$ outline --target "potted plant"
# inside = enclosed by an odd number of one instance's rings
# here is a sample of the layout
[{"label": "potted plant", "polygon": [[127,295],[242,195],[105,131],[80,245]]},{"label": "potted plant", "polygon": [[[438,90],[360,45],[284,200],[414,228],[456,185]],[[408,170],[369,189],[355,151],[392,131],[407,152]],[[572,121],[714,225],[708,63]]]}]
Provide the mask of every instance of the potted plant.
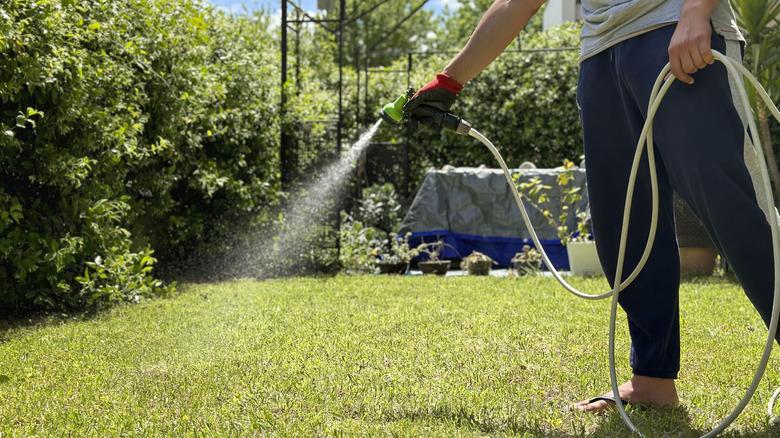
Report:
[{"label": "potted plant", "polygon": [[568,241],[566,246],[570,267],[570,273],[577,275],[591,276],[598,275],[603,275],[603,269],[600,263],[595,243],[591,238],[590,229],[590,219],[587,212],[578,212],[577,234]]},{"label": "potted plant", "polygon": [[433,274],[442,276],[446,274],[450,268],[451,262],[448,260],[440,260],[441,254],[446,244],[441,240],[436,241],[436,242],[424,245],[424,249],[422,251],[428,255],[428,260],[419,262],[420,269],[424,275],[429,274]]},{"label": "potted plant", "polygon": [[424,246],[420,246],[413,248],[409,246],[409,238],[412,233],[408,233],[402,238],[397,237],[391,240],[391,249],[390,253],[384,255],[376,262],[381,274],[404,274],[408,271],[411,260],[418,255]]},{"label": "potted plant", "polygon": [[511,260],[514,271],[520,276],[536,274],[541,268],[542,262],[542,258],[541,253],[534,248],[532,248],[528,245],[524,245],[521,252],[518,252]]},{"label": "potted plant", "polygon": [[[581,275],[598,275],[603,273],[597,254],[595,244],[590,237],[589,215],[587,211],[581,211],[573,210],[582,199],[581,189],[575,186],[575,164],[569,160],[564,160],[562,171],[557,176],[557,185],[560,191],[560,200],[554,200],[548,193],[553,187],[542,183],[541,179],[535,178],[518,184],[518,188],[522,193],[528,205],[540,212],[550,226],[556,230],[557,237],[566,248],[571,273]],[[568,225],[572,212],[576,215],[577,221],[576,231],[572,233]]]},{"label": "potted plant", "polygon": [[462,267],[471,275],[485,276],[490,274],[492,266],[496,262],[488,256],[479,252],[475,251],[462,260]]}]

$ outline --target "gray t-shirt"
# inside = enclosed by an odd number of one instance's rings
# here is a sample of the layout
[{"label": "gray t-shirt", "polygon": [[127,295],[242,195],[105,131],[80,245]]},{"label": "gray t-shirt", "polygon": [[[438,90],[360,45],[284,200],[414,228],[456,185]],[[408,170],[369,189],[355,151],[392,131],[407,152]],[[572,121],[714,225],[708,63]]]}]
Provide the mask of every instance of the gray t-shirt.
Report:
[{"label": "gray t-shirt", "polygon": [[[583,27],[582,32],[581,59],[585,59],[598,53],[617,43],[637,35],[678,21],[680,13],[684,0],[582,0]],[[728,0],[720,0],[711,18],[715,31],[727,39],[738,40],[744,40],[737,26],[734,12]]]}]

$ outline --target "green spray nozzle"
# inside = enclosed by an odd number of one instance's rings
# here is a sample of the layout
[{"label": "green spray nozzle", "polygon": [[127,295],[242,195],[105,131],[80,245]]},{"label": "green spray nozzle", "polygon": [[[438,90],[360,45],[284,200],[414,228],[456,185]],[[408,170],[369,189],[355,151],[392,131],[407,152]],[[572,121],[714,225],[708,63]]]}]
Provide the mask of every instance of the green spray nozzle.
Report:
[{"label": "green spray nozzle", "polygon": [[406,95],[402,95],[393,102],[386,104],[382,109],[381,114],[383,119],[388,122],[398,124],[402,122],[404,115],[403,109],[408,101],[408,97]]},{"label": "green spray nozzle", "polygon": [[405,113],[404,108],[408,102],[415,94],[414,90],[410,89],[407,94],[399,97],[393,102],[387,104],[382,108],[381,115],[382,119],[393,124],[401,124],[406,117],[409,122],[409,126],[412,131],[416,129],[417,124],[421,123],[435,127],[441,127],[452,130],[461,135],[468,135],[471,130],[471,125],[466,121],[459,117],[441,109],[431,105],[424,104],[416,106],[409,114]]}]

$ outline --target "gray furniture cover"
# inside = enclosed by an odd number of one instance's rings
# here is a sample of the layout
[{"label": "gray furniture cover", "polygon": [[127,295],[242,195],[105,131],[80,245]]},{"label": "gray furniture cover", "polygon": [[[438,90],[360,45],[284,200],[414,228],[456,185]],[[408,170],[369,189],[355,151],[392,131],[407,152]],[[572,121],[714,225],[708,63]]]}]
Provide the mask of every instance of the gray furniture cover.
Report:
[{"label": "gray furniture cover", "polygon": [[[401,233],[412,233],[411,243],[429,242],[441,239],[453,248],[445,248],[444,258],[459,259],[476,250],[485,253],[502,266],[508,266],[512,257],[526,244],[533,246],[530,235],[523,222],[507,183],[500,169],[481,168],[457,168],[446,166],[441,169],[428,172],[402,223]],[[554,228],[543,216],[539,210],[527,205],[529,215],[544,246],[556,266],[562,269],[568,269],[568,259]],[[560,210],[561,189],[556,180],[564,169],[551,169],[516,169],[512,171],[522,182],[537,177],[550,188],[547,192],[551,200],[545,205],[555,216]],[[588,202],[584,169],[576,168],[574,172],[574,185],[581,190],[582,198],[570,211],[567,224],[570,231],[576,231],[576,212],[587,211]]]}]

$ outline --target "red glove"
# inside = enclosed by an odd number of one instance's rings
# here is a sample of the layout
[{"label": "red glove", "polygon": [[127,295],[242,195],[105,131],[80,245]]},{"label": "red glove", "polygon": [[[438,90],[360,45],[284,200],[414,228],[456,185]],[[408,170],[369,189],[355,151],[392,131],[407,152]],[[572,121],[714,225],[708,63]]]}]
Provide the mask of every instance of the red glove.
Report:
[{"label": "red glove", "polygon": [[444,89],[457,96],[462,90],[463,86],[454,79],[442,72],[437,74],[434,79],[416,93],[415,97],[432,90],[440,88]]},{"label": "red glove", "polygon": [[429,106],[445,112],[449,112],[452,105],[463,88],[461,84],[444,73],[438,73],[435,78],[416,93],[404,107],[404,111],[408,113],[413,122],[420,122],[429,125],[435,126],[437,124],[426,114],[415,114],[415,110],[420,107]]}]

